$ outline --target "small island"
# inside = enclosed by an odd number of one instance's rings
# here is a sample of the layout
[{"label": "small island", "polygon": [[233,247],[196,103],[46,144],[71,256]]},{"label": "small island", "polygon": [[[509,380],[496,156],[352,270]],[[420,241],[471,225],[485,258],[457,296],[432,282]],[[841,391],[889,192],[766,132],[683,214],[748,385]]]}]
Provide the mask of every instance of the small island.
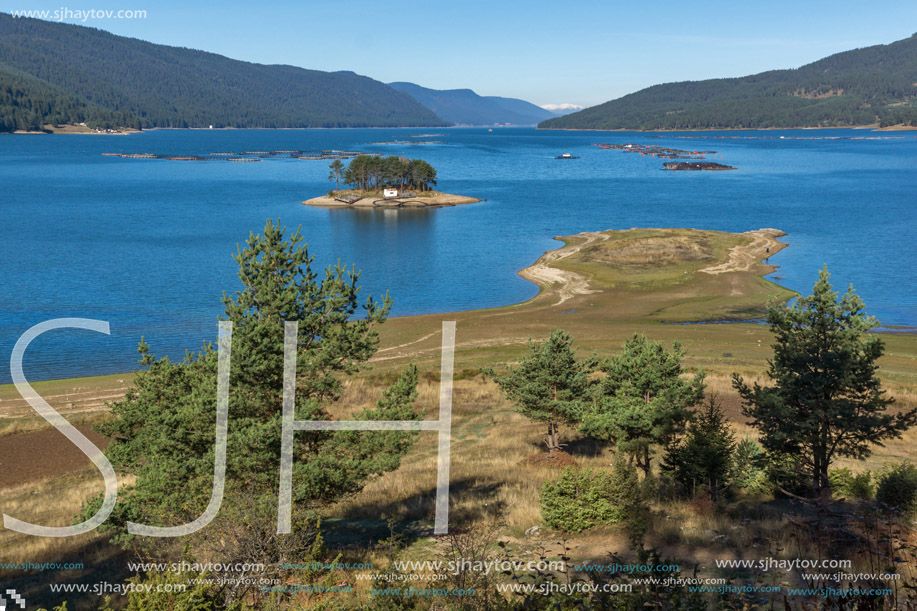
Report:
[{"label": "small island", "polygon": [[[397,156],[358,155],[346,167],[339,159],[330,163],[328,180],[336,187],[325,195],[302,201],[303,205],[334,208],[417,208],[450,206],[480,202],[476,198],[439,192],[435,190],[437,179],[436,170],[427,161]],[[350,190],[340,190],[341,184],[352,186]]]},{"label": "small island", "polygon": [[677,171],[698,171],[705,170],[709,171],[728,170],[735,170],[735,167],[712,162],[705,162],[667,162],[663,164],[663,169]]}]

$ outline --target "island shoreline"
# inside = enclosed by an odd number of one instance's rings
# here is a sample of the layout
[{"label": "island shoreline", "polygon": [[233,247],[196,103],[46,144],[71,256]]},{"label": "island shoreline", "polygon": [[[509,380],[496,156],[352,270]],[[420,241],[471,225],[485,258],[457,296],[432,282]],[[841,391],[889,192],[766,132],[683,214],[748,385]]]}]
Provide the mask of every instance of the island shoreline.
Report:
[{"label": "island shoreline", "polygon": [[327,195],[315,197],[301,202],[302,205],[332,209],[391,209],[416,208],[416,209],[445,207],[475,203],[486,201],[477,198],[440,192],[427,192],[416,196],[384,198],[377,195],[363,197],[351,203],[346,202]]}]

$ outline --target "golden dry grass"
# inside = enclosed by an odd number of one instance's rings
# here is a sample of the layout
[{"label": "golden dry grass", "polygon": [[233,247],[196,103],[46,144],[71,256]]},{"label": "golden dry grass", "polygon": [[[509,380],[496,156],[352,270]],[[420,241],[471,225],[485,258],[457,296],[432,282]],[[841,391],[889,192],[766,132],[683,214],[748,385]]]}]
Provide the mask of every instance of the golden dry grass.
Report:
[{"label": "golden dry grass", "polygon": [[[508,556],[523,560],[545,548],[549,557],[557,557],[564,545],[572,562],[608,562],[612,553],[632,559],[627,537],[620,526],[601,527],[563,538],[546,530],[545,538],[531,539],[523,534],[527,528],[541,524],[539,492],[544,481],[559,476],[557,469],[529,466],[522,461],[531,454],[541,452],[542,427],[516,413],[503,399],[496,384],[481,377],[457,382],[455,391],[450,514],[451,526],[478,524],[497,518],[503,525],[501,533]],[[651,502],[645,543],[690,570],[697,566],[701,576],[732,575],[730,571],[715,568],[714,559],[813,558],[819,557],[807,529],[792,525],[807,510],[789,501],[742,497],[719,511],[705,503],[661,499]],[[432,522],[436,463],[436,434],[423,432],[417,444],[404,459],[400,468],[371,482],[363,491],[329,509],[328,516],[350,520],[371,521],[386,518],[401,522]],[[912,431],[876,450],[867,461],[840,460],[835,467],[876,470],[910,456],[917,432]],[[708,391],[718,394],[739,438],[758,436],[741,415],[740,399],[725,376],[708,377]],[[582,467],[608,467],[613,457],[611,449],[590,443],[572,431],[565,432],[568,449]],[[421,538],[403,554],[409,559],[429,559],[436,554],[431,539]],[[359,397],[361,401],[373,400],[380,391],[363,382],[356,382],[345,394],[344,404]],[[435,417],[436,385],[426,381],[420,385],[420,401],[427,409],[427,418]],[[364,548],[348,552],[353,559],[372,559],[377,568],[387,566],[386,555],[377,549]],[[852,570],[871,571],[870,558],[851,548],[845,557],[854,561]],[[761,577],[800,586],[798,575],[772,574]],[[913,567],[901,567],[900,571],[912,571]],[[355,409],[355,403],[340,408]]]},{"label": "golden dry grass", "polygon": [[[556,469],[525,465],[524,458],[543,451],[541,426],[516,413],[503,399],[496,384],[480,376],[455,382],[450,510],[452,524],[476,523],[497,517],[506,527],[504,535],[515,541],[524,540],[523,531],[540,523],[539,491],[543,482],[560,474]],[[647,541],[669,555],[701,562],[713,558],[766,556],[769,547],[782,549],[780,557],[792,557],[794,547],[783,516],[786,506],[748,503],[742,510],[742,518],[679,502],[654,503]],[[418,442],[403,460],[400,469],[371,481],[361,492],[329,509],[329,517],[363,520],[432,521],[436,476],[436,433],[420,433]],[[84,501],[102,491],[102,480],[92,468],[67,476],[5,490],[1,510],[20,519],[53,526],[69,524]],[[60,562],[68,558],[83,557],[87,549],[100,558],[113,553],[98,533],[63,539],[34,538],[0,529],[0,558],[5,562]],[[615,527],[595,529],[569,538],[574,560],[598,559],[611,552],[626,553],[626,538]],[[362,378],[346,383],[343,399],[332,409],[342,417],[376,401],[384,388],[384,381]],[[876,450],[868,461],[842,461],[837,464],[857,470],[876,469],[912,455],[917,430]],[[605,467],[612,461],[612,450],[591,443],[568,429],[564,436],[568,450],[582,467]],[[725,376],[708,377],[708,390],[718,394],[739,436],[755,436],[755,431],[743,424],[738,399]],[[418,404],[430,420],[437,417],[438,383],[423,379],[418,387]],[[364,549],[354,559],[374,558],[381,567],[384,553]],[[423,541],[410,551],[416,557],[429,557],[432,549]],[[714,535],[728,535],[728,542],[713,541]],[[532,546],[520,546],[519,553]]]},{"label": "golden dry grass", "polygon": [[[515,531],[519,532],[539,523],[538,491],[544,479],[557,474],[550,468],[536,468],[520,465],[529,455],[545,451],[541,441],[543,427],[518,414],[505,404],[495,383],[479,379],[461,380],[455,383],[453,399],[453,437],[451,457],[451,499],[450,512],[456,521],[498,515]],[[377,519],[383,515],[400,520],[420,520],[432,518],[436,479],[436,433],[421,433],[417,444],[403,460],[401,468],[373,481],[360,493],[335,507],[332,513],[339,517]],[[426,418],[437,418],[438,384],[423,381],[418,387],[419,405],[426,410]],[[594,455],[581,455],[573,448],[585,445],[574,432],[565,438],[573,443],[568,448],[583,466],[600,466],[609,464],[611,454],[603,450]],[[357,381],[346,390],[343,401],[353,410],[358,404],[349,403],[359,398],[363,405],[377,396],[381,389],[370,393],[365,382]]]},{"label": "golden dry grass", "polygon": [[[61,477],[39,481],[3,490],[0,499],[0,509],[3,513],[24,521],[47,526],[67,526],[73,524],[84,502],[105,491],[102,478],[93,467]],[[104,540],[104,536],[94,532],[72,537],[55,538],[31,536],[0,528],[0,562],[64,562],[66,558],[79,560],[89,565],[93,559],[82,557],[87,549],[101,550],[105,547],[97,545]],[[130,477],[121,477],[120,486],[130,485]],[[101,551],[107,555],[109,551]]]},{"label": "golden dry grass", "polygon": [[[453,497],[453,512],[471,515],[493,512],[481,510],[486,506],[496,506],[511,527],[532,526],[539,522],[537,501],[539,487],[546,477],[556,476],[556,469],[530,467],[521,463],[530,455],[544,451],[542,426],[518,414],[504,399],[495,383],[481,376],[455,382],[453,416],[452,483],[459,490]],[[373,481],[361,493],[335,506],[334,515],[358,518],[379,518],[379,508],[385,508],[385,515],[401,519],[423,519],[431,517],[436,465],[436,433],[421,433],[418,443],[403,460],[400,468]],[[741,400],[726,376],[707,376],[707,393],[717,396],[738,438],[757,438],[757,433],[741,414]],[[866,461],[845,460],[838,464],[855,470],[872,469],[914,456],[912,448],[917,440],[917,429],[913,429],[900,438],[874,448],[874,454]],[[589,440],[568,429],[564,438],[577,463],[585,467],[606,467],[614,457],[612,450]],[[346,384],[343,399],[335,408],[341,414],[351,413],[377,399],[384,386],[362,379]],[[437,418],[438,384],[423,380],[418,387],[418,405],[425,410],[427,419]],[[911,397],[890,393],[902,406],[910,405]],[[766,383],[766,378],[759,376],[747,380]]]}]

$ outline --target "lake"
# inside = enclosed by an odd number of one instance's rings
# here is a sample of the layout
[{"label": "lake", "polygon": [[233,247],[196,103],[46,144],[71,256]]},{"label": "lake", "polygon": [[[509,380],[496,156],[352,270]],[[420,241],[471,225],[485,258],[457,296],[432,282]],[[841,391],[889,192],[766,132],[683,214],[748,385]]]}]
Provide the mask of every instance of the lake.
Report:
[{"label": "lake", "polygon": [[[874,132],[867,130],[791,130],[681,134],[546,132],[526,128],[454,129],[243,130],[156,130],[128,136],[0,136],[0,280],[0,382],[9,382],[8,360],[16,339],[32,325],[57,317],[82,317],[110,321],[110,337],[86,331],[56,331],[36,339],[25,356],[25,370],[30,381],[135,370],[137,341],[144,335],[154,354],[180,357],[215,337],[221,294],[239,289],[233,254],[251,231],[260,231],[269,217],[301,229],[319,268],[340,260],[361,270],[364,294],[392,294],[395,315],[438,313],[511,304],[532,297],[538,289],[515,274],[545,251],[560,246],[551,237],[585,231],[639,227],[689,227],[739,232],[764,227],[783,229],[790,246],[773,259],[781,268],[770,278],[794,290],[809,292],[821,266],[827,263],[837,289],[852,284],[884,325],[917,326],[917,242],[911,233],[917,222],[917,140],[912,132]],[[328,191],[328,162],[288,159],[246,163],[122,159],[101,153],[208,154],[215,151],[355,149],[424,158],[439,171],[439,190],[487,199],[479,204],[428,210],[332,210],[302,206],[300,201]],[[738,170],[718,172],[670,172],[661,170],[662,160],[594,147],[596,142],[649,144],[691,150],[714,150]],[[439,144],[380,144],[410,138]],[[554,160],[564,151],[580,159]]]}]

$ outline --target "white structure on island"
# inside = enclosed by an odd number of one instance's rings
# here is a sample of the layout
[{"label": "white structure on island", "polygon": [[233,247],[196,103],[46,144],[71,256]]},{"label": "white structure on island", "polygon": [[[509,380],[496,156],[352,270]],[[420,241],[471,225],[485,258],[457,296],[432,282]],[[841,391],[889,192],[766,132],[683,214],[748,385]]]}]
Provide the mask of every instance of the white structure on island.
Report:
[{"label": "white structure on island", "polygon": [[399,194],[397,189],[384,189],[383,192],[384,199],[397,198]]}]

